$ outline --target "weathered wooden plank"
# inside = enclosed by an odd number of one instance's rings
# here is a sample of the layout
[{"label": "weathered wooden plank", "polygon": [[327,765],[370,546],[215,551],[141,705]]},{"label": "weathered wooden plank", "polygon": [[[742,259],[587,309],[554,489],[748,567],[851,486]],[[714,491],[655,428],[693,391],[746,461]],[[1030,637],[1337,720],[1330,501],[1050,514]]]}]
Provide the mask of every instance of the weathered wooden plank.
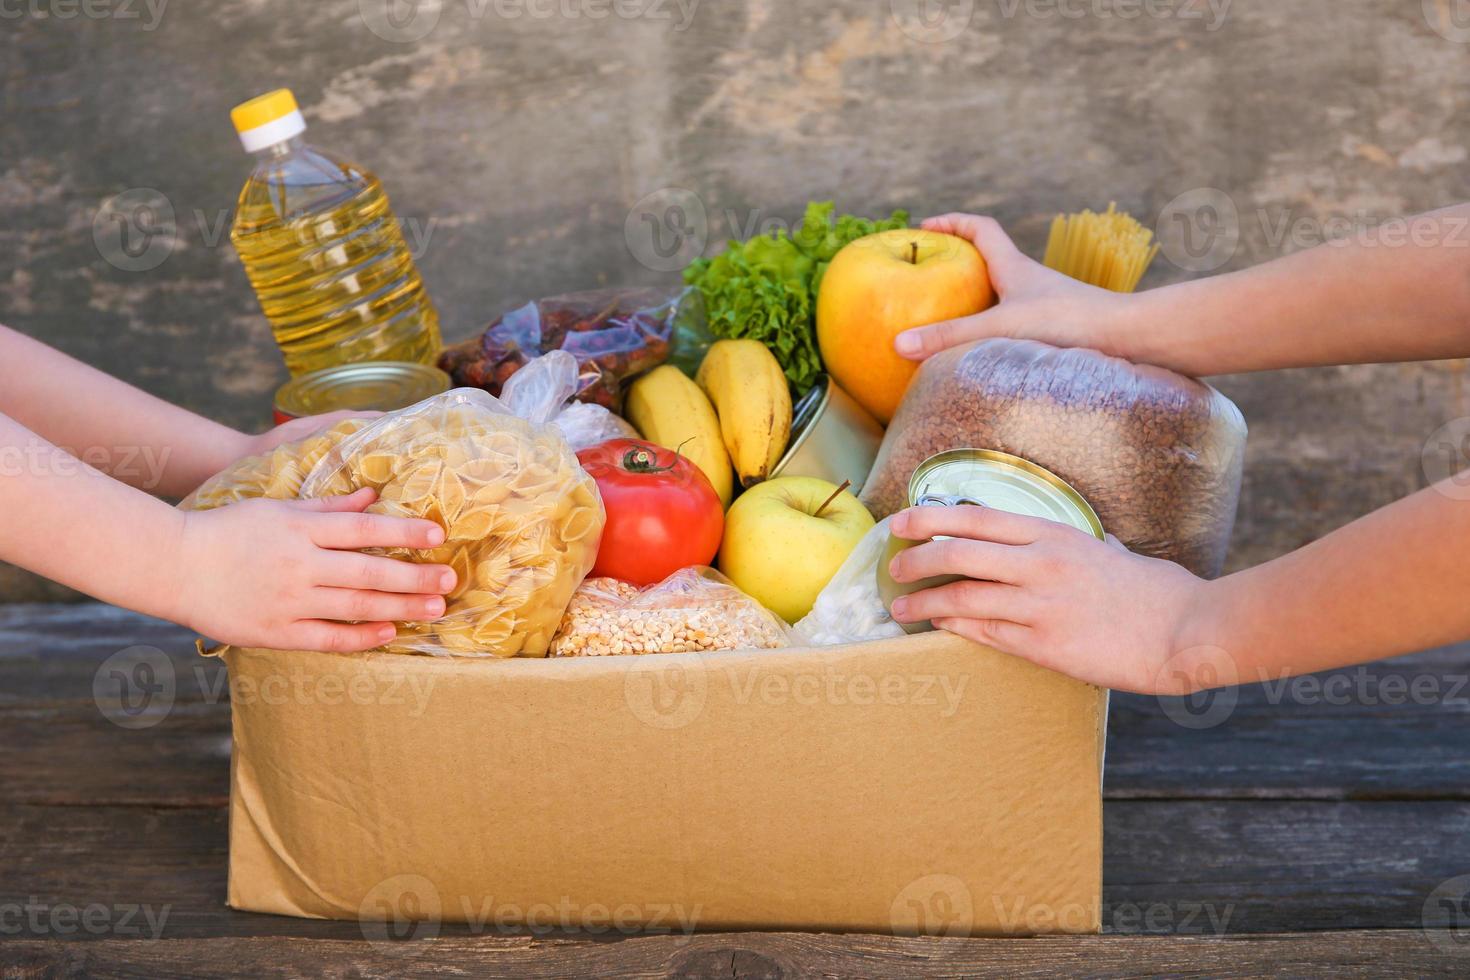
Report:
[{"label": "weathered wooden plank", "polygon": [[1115,694],[1111,703],[1105,789],[1108,798],[1249,797],[1346,799],[1423,798],[1470,799],[1470,753],[1464,752],[1464,733],[1470,722],[1470,643],[1309,676],[1244,685],[1188,699]]},{"label": "weathered wooden plank", "polygon": [[177,625],[101,603],[0,605],[0,715],[8,708],[66,701],[93,700],[94,682],[104,665],[126,669],[144,661],[160,666],[167,662],[179,701],[217,699],[222,695],[219,681],[224,669],[218,662],[199,657],[194,642],[196,634]]},{"label": "weathered wooden plank", "polygon": [[[1355,928],[1418,928],[1425,901],[1442,883],[1470,871],[1470,804],[1458,802],[1395,802],[1347,803],[1252,801],[1119,801],[1106,808],[1103,926],[1116,933],[1161,932],[1208,934]],[[142,807],[44,807],[0,805],[0,904],[38,903],[44,906],[137,905],[168,911],[163,938],[227,935],[268,935],[361,938],[358,925],[235,913],[223,907],[227,857],[225,812],[218,809],[154,809]],[[446,935],[475,931],[445,926]]]},{"label": "weathered wooden plank", "polygon": [[1292,976],[1462,976],[1470,962],[1470,945],[1456,946],[1453,934],[1429,935],[1416,931],[1364,931],[1242,937],[1067,937],[995,940],[738,933],[693,936],[638,936],[599,941],[585,938],[444,937],[401,944],[274,938],[228,938],[151,942],[111,939],[88,943],[65,943],[31,938],[0,948],[0,961],[10,964],[6,976],[91,975],[149,978],[236,977],[244,969],[258,977],[326,976],[367,978],[458,977],[556,978],[569,976],[729,978],[834,977],[1007,977],[1183,975],[1242,978]]}]

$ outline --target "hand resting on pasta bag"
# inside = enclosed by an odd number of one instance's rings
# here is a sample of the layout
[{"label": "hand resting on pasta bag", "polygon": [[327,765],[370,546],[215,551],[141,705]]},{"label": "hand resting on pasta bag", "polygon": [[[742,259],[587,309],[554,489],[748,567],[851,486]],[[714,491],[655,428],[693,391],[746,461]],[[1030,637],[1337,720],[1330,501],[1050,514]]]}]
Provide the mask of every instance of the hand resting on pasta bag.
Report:
[{"label": "hand resting on pasta bag", "polygon": [[419,564],[357,553],[361,548],[435,548],[444,542],[444,529],[432,521],[382,516],[363,512],[377,497],[366,487],[349,495],[296,501],[253,499],[212,510],[185,513],[178,541],[177,577],[171,618],[215,640],[239,646],[338,651],[366,651],[394,639],[396,620],[433,621],[445,613],[445,596],[455,588],[456,574],[447,564]]}]

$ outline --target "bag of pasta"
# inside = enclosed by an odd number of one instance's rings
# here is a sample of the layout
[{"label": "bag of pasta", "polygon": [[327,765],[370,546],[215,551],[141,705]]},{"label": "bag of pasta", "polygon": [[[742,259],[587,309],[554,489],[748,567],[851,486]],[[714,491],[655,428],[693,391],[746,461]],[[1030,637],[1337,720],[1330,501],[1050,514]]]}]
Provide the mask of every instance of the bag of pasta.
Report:
[{"label": "bag of pasta", "polygon": [[330,450],[349,436],[370,424],[372,417],[345,419],[304,439],[282,444],[269,453],[240,459],[196,488],[178,505],[185,510],[210,510],[242,500],[263,497],[273,499],[296,499],[305,477]]},{"label": "bag of pasta", "polygon": [[480,390],[455,389],[372,421],[331,448],[308,473],[299,491],[302,498],[347,494],[367,485],[379,493],[368,512],[436,521],[446,528],[446,543],[432,550],[378,549],[375,553],[416,562],[448,564],[457,574],[456,588],[446,597],[446,614],[431,623],[400,622],[397,636],[386,648],[394,652],[466,656],[544,656],[573,593],[594,564],[605,515],[595,484],[554,425],[518,417],[496,398]]},{"label": "bag of pasta", "polygon": [[369,485],[379,494],[367,512],[434,520],[446,528],[446,543],[433,550],[383,549],[375,552],[420,563],[448,563],[457,573],[456,589],[446,598],[446,614],[432,623],[400,623],[397,637],[385,647],[392,652],[469,656],[543,656],[572,594],[594,563],[605,515],[593,480],[582,469],[553,421],[560,407],[553,389],[525,389],[513,403],[527,418],[482,390],[456,389],[375,419],[348,419],[304,440],[282,445],[270,454],[243,459],[209,480],[180,505],[185,509],[204,510],[255,497],[290,499],[345,494]]}]

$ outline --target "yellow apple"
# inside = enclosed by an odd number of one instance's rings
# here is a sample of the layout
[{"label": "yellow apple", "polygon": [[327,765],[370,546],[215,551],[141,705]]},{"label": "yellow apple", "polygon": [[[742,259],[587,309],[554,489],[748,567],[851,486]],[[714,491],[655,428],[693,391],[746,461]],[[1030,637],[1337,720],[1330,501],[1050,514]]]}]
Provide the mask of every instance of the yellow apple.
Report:
[{"label": "yellow apple", "polygon": [[821,281],[816,311],[817,335],[821,356],[832,378],[885,426],[891,419],[918,366],[894,350],[894,338],[906,329],[977,313],[991,306],[995,298],[984,259],[970,242],[946,233],[900,229],[876,233],[851,242],[834,256]]},{"label": "yellow apple", "polygon": [[874,519],[854,495],[824,480],[804,477],[780,477],[757,484],[738,497],[726,515],[725,534],[719,554],[719,567],[735,585],[792,624],[810,612],[815,600],[865,534],[875,525]]}]

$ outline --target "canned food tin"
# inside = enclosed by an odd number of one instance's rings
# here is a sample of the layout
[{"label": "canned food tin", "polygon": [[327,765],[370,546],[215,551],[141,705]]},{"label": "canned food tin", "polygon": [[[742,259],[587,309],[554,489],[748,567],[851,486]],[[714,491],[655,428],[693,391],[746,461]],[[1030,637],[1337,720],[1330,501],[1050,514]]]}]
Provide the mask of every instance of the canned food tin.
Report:
[{"label": "canned food tin", "polygon": [[884,433],[880,424],[828,376],[821,374],[813,387],[797,404],[793,412],[792,435],[789,447],[772,472],[772,476],[795,476],[814,477],[840,486],[846,481],[851,481],[851,492],[855,495],[860,492],[874,464]]},{"label": "canned food tin", "polygon": [[341,410],[366,410],[389,411],[405,407],[449,389],[450,377],[434,366],[413,362],[377,361],[358,362],[321,369],[294,378],[279,389],[274,401],[274,417],[277,424],[296,418]]},{"label": "canned food tin", "polygon": [[[945,506],[972,504],[1060,522],[1104,540],[1104,530],[1094,510],[1074,488],[1046,469],[1020,457],[992,450],[962,449],[941,453],[922,462],[912,475],[908,489],[908,503],[912,506]],[[890,612],[895,598],[960,580],[963,576],[939,576],[910,583],[896,583],[889,574],[889,565],[896,555],[920,542],[890,536],[887,548],[877,570],[879,593]],[[901,624],[909,634],[933,630],[931,622]]]}]

